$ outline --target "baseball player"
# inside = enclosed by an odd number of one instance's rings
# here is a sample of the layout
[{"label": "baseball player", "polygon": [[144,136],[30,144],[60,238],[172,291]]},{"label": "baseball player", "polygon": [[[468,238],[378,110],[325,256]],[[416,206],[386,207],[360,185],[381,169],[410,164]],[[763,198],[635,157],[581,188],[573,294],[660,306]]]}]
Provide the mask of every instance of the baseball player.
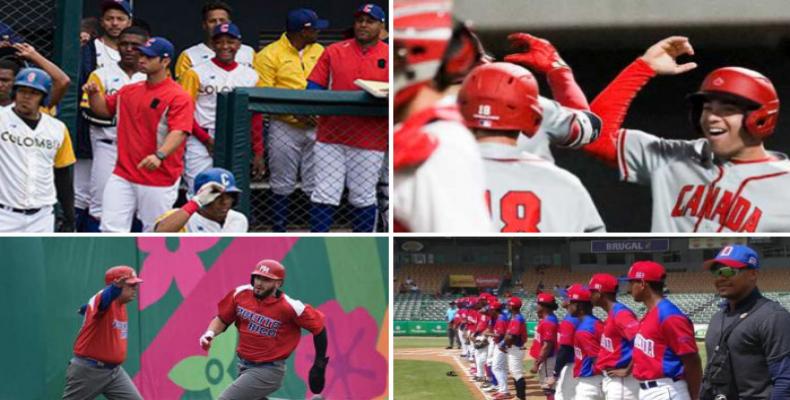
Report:
[{"label": "baseball player", "polygon": [[[215,57],[216,50],[213,46],[213,37],[215,28],[220,25],[230,23],[231,19],[232,8],[226,3],[222,1],[207,1],[204,5],[201,11],[202,19],[202,28],[205,33],[205,37],[204,42],[194,45],[181,52],[175,64],[175,76],[179,80],[185,72],[202,64],[208,62]],[[252,68],[253,64],[253,59],[255,55],[255,51],[252,47],[242,44],[236,54],[235,61],[244,66]]]},{"label": "baseball player", "polygon": [[[82,87],[87,83],[91,73],[97,69],[112,65],[116,65],[122,60],[118,47],[120,36],[123,30],[132,26],[132,7],[128,0],[102,0],[100,4],[100,13],[99,24],[101,28],[102,35],[88,42],[80,48],[79,85],[80,91],[77,96],[83,99]],[[90,229],[95,229],[95,221],[89,221],[89,211],[91,203],[91,191],[93,187],[91,183],[92,161],[92,143],[91,124],[90,120],[85,118],[85,113],[78,114],[75,141],[75,148],[77,159],[74,169],[74,180],[75,204],[78,230],[83,231]]]},{"label": "baseball player", "polygon": [[66,374],[66,382],[63,396],[63,400],[91,400],[101,395],[110,400],[141,400],[142,397],[121,365],[126,359],[129,328],[126,305],[137,296],[139,283],[143,282],[130,266],[115,266],[105,272],[105,287],[91,298],[80,308],[79,313],[84,316],[82,325],[73,347],[74,355],[69,364]]},{"label": "baseball player", "polygon": [[202,233],[225,232],[243,233],[248,231],[248,221],[245,215],[230,208],[238,201],[238,195],[241,191],[236,185],[235,177],[230,171],[220,168],[210,168],[197,175],[194,182],[195,186],[193,190],[196,194],[181,208],[171,210],[159,217],[154,228],[154,232],[198,232]]},{"label": "baseball player", "polygon": [[[349,189],[348,201],[353,206],[352,227],[354,232],[370,232],[374,231],[377,212],[376,188],[384,155],[388,147],[388,120],[384,117],[325,116],[319,119],[314,155],[316,172],[315,177],[315,187],[311,195],[311,232],[327,232],[332,224],[334,211],[340,202],[344,187]],[[389,46],[378,38],[386,20],[384,10],[376,4],[364,4],[354,14],[354,38],[335,43],[326,48],[308,77],[307,89],[332,90],[359,90],[353,82],[357,79],[389,82]]]},{"label": "baseball player", "polygon": [[480,305],[479,298],[476,296],[471,296],[468,301],[468,309],[466,315],[466,328],[464,334],[464,338],[467,344],[467,359],[472,365],[470,369],[474,375],[477,371],[475,363],[475,359],[476,349],[474,345],[475,332],[480,315],[479,309]]},{"label": "baseball player", "polygon": [[547,385],[548,380],[553,374],[556,359],[557,345],[557,333],[559,322],[554,312],[559,308],[555,298],[552,294],[546,293],[540,293],[537,297],[537,314],[540,319],[535,331],[534,336],[529,352],[534,361],[533,367],[530,369],[530,373],[537,374],[539,383],[544,393],[549,400],[553,400],[554,396],[554,389]]},{"label": "baseball player", "polygon": [[635,314],[626,306],[616,300],[616,295],[619,287],[617,278],[609,274],[603,273],[593,274],[589,283],[592,304],[606,311],[607,315],[600,341],[600,349],[595,367],[602,372],[603,376],[602,390],[606,400],[638,400],[639,384],[631,374],[633,342],[640,324]]},{"label": "baseball player", "polygon": [[[546,386],[551,387],[555,387],[555,400],[569,400],[574,399],[577,380],[574,376],[573,372],[574,348],[574,342],[575,330],[579,324],[580,320],[568,311],[566,315],[559,325],[557,335],[557,340],[558,350],[555,363],[555,367],[552,375],[547,381]],[[564,296],[562,305],[567,311],[570,305],[569,299]]]},{"label": "baseball player", "polygon": [[[313,149],[315,142],[315,121],[310,117],[291,115],[272,116],[268,130],[270,184],[272,189],[271,204],[273,224],[273,232],[285,232],[287,228],[289,204],[289,196],[295,189],[298,175],[301,177],[302,190],[309,198],[314,186],[314,166]],[[268,87],[294,89],[306,89],[307,79],[325,49],[317,42],[319,31],[329,27],[328,21],[319,18],[315,11],[308,9],[297,9],[289,12],[286,24],[286,32],[276,41],[263,48],[255,57],[254,66],[261,78],[261,86]]]},{"label": "baseball player", "polygon": [[639,261],[630,266],[627,277],[630,283],[630,292],[634,300],[645,304],[647,311],[640,321],[640,325],[635,337],[633,353],[633,377],[639,381],[639,398],[654,400],[699,399],[702,368],[694,333],[692,322],[679,308],[663,296],[663,292],[666,273],[663,265],[650,261]]},{"label": "baseball player", "polygon": [[395,231],[435,232],[473,232],[490,231],[492,227],[489,214],[484,201],[484,175],[481,156],[453,101],[440,105],[442,98],[450,94],[451,86],[484,57],[480,46],[474,46],[474,35],[467,29],[453,29],[451,0],[396,0],[393,4],[395,34],[394,99],[393,174],[394,178],[393,217]]},{"label": "baseball player", "polygon": [[[522,306],[522,302],[520,298],[514,296],[509,299],[507,304],[511,314],[503,344],[500,346],[499,350],[507,353],[507,358],[508,372],[515,382],[516,398],[522,400],[526,400],[526,382],[523,369],[524,358],[522,349],[526,344],[528,338],[526,327],[526,321],[524,317],[520,312]],[[495,395],[496,400],[513,398],[511,394],[506,393]]]},{"label": "baseball player", "polygon": [[521,152],[516,146],[516,138],[522,134],[533,135],[540,124],[542,112],[537,100],[538,86],[532,74],[522,67],[508,63],[490,63],[476,68],[466,77],[458,95],[458,103],[467,126],[476,135],[486,170],[486,198],[489,203],[497,230],[504,232],[603,232],[605,228],[588,192],[575,176],[536,156]]},{"label": "baseball player", "polygon": [[494,385],[494,396],[512,398],[512,395],[508,393],[507,386],[507,375],[508,371],[507,358],[507,353],[505,347],[505,340],[510,322],[511,315],[508,304],[503,304],[501,312],[494,323],[492,340],[495,344],[496,348],[492,356],[491,367],[496,385]]},{"label": "baseball player", "polygon": [[[212,167],[216,116],[217,94],[225,92],[229,92],[238,87],[252,87],[262,85],[258,75],[252,68],[234,61],[241,45],[241,32],[234,23],[223,23],[214,27],[212,38],[212,48],[216,50],[216,55],[208,62],[202,63],[186,71],[181,75],[180,83],[195,102],[194,121],[191,135],[187,138],[184,160],[184,180],[189,188],[193,188],[195,178],[199,173]],[[252,140],[255,156],[259,164],[262,162],[263,149],[260,129],[251,129]],[[253,126],[261,126],[254,122]]]},{"label": "baseball player", "polygon": [[22,66],[15,60],[5,57],[0,59],[0,109],[8,107],[14,102],[11,94],[15,78]]},{"label": "baseball player", "polygon": [[62,99],[70,84],[70,79],[67,74],[54,63],[39,53],[32,44],[21,42],[8,42],[4,45],[0,40],[0,59],[6,67],[0,67],[0,70],[5,70],[4,77],[0,79],[0,107],[13,105],[13,100],[10,95],[11,90],[15,76],[23,66],[35,66],[46,72],[52,80],[51,89],[46,104],[42,104],[42,111],[55,116],[56,107]]},{"label": "baseball player", "polygon": [[488,297],[481,294],[479,302],[479,306],[477,323],[474,328],[472,334],[475,351],[475,357],[474,355],[476,373],[473,379],[474,381],[482,383],[486,382],[486,362],[488,358],[488,339],[485,334],[490,324],[490,319],[489,310],[490,304],[488,301]]},{"label": "baseball player", "polygon": [[310,305],[288,296],[281,290],[285,277],[285,267],[277,261],[265,259],[259,262],[251,273],[250,284],[242,285],[230,291],[218,304],[218,312],[200,339],[200,345],[204,350],[208,350],[214,337],[225,331],[230,324],[235,324],[239,334],[237,352],[239,359],[237,379],[221,393],[220,400],[254,400],[263,399],[280,388],[284,380],[287,359],[300,342],[302,328],[313,334],[316,356],[314,363],[309,372],[309,388],[314,394],[323,391],[325,370],[328,362],[326,355],[327,339],[324,316]]},{"label": "baseball player", "polygon": [[74,163],[75,159],[68,130],[62,122],[42,112],[40,107],[47,102],[52,83],[51,79],[45,71],[35,68],[24,68],[18,73],[12,88],[13,106],[0,108],[0,173],[2,184],[0,188],[0,232],[53,232],[55,228],[53,206],[57,201],[61,204],[64,214],[64,225],[61,230],[74,231],[74,215],[72,174],[68,167]]},{"label": "baseball player", "polygon": [[[85,113],[83,117],[90,123],[91,145],[93,157],[91,164],[90,179],[89,214],[86,230],[90,232],[98,232],[102,213],[103,195],[106,184],[111,175],[117,160],[117,126],[114,118],[106,119],[95,117],[91,115],[87,97],[82,101],[82,106]],[[139,64],[140,54],[136,47],[143,46],[148,39],[148,33],[140,27],[129,27],[124,30],[119,37],[118,46],[120,61],[116,63],[111,63],[92,72],[87,80],[98,86],[98,90],[106,97],[115,94],[125,85],[146,80],[146,75],[139,71]]]},{"label": "baseball player", "polygon": [[590,153],[620,170],[621,179],[628,182],[650,185],[653,197],[652,228],[653,232],[786,232],[790,227],[785,206],[790,200],[790,196],[784,191],[775,189],[790,186],[790,162],[784,154],[765,150],[764,141],[776,128],[780,100],[770,80],[758,72],[738,67],[719,68],[708,74],[697,92],[689,96],[692,126],[702,138],[691,140],[666,140],[644,132],[620,128],[631,101],[640,88],[656,75],[671,75],[683,73],[696,67],[695,63],[677,64],[676,58],[682,55],[693,55],[693,49],[687,38],[674,35],[655,44],[624,70],[593,102],[592,111],[601,116],[604,122],[601,140],[584,148]]},{"label": "baseball player", "polygon": [[172,44],[166,38],[154,37],[138,48],[142,54],[140,60],[141,68],[146,74],[146,81],[126,85],[116,93],[105,98],[95,83],[88,82],[83,89],[88,93],[90,107],[94,114],[106,118],[117,115],[118,133],[118,159],[112,175],[107,182],[103,196],[101,227],[102,232],[129,232],[135,211],[143,224],[143,230],[150,231],[158,217],[171,208],[176,199],[180,176],[183,170],[184,139],[193,126],[193,103],[188,93],[168,76],[167,69],[174,51]]},{"label": "baseball player", "polygon": [[461,345],[461,358],[467,358],[469,353],[468,346],[469,348],[466,338],[466,323],[468,308],[469,307],[467,298],[462,298],[458,300],[459,310],[454,318],[454,322],[456,326],[458,338]]},{"label": "baseball player", "polygon": [[589,290],[580,284],[574,284],[569,287],[568,291],[569,303],[568,312],[580,320],[574,334],[574,358],[573,375],[577,380],[574,399],[604,400],[601,386],[602,378],[601,373],[596,366],[596,359],[600,351],[600,341],[603,330],[603,323],[592,314],[591,294]]},{"label": "baseball player", "polygon": [[488,325],[485,330],[484,333],[488,343],[488,347],[485,356],[485,364],[486,374],[488,378],[481,386],[482,389],[488,389],[489,392],[494,393],[498,390],[498,382],[496,377],[493,372],[493,360],[496,350],[497,345],[495,341],[496,335],[494,332],[495,325],[501,312],[502,305],[495,296],[491,295],[487,298],[488,304],[488,309],[487,313]]}]

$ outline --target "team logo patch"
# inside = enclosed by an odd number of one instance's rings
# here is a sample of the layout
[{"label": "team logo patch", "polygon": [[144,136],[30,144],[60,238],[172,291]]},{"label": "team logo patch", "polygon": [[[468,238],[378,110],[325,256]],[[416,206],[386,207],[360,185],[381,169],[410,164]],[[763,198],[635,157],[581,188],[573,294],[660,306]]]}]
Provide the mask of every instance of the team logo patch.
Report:
[{"label": "team logo patch", "polygon": [[724,84],[724,79],[720,77],[718,78],[717,78],[712,82],[714,86],[720,86]]},{"label": "team logo patch", "polygon": [[262,265],[259,267],[259,271],[265,273],[269,273],[270,270],[268,266],[264,265]]},{"label": "team logo patch", "polygon": [[371,12],[373,5],[371,4],[366,4],[363,9],[363,11],[367,13]]},{"label": "team logo patch", "polygon": [[223,32],[228,32],[229,28],[229,25],[227,24],[223,24],[222,26],[221,24],[220,31]]},{"label": "team logo patch", "polygon": [[148,40],[147,40],[145,44],[145,47],[151,47],[151,45],[156,41],[154,40],[156,39],[152,38]]},{"label": "team logo patch", "polygon": [[35,82],[36,78],[36,74],[33,72],[31,72],[27,75],[26,80],[31,83]]}]

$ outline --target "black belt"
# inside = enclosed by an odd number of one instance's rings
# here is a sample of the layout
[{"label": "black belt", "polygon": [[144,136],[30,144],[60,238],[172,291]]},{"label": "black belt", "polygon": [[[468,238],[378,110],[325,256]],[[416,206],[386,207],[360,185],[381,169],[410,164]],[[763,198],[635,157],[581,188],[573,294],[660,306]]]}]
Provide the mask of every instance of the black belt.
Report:
[{"label": "black belt", "polygon": [[115,143],[115,141],[114,140],[106,139],[98,139],[99,142],[111,145],[114,145]]},{"label": "black belt", "polygon": [[0,209],[2,209],[13,212],[18,213],[25,215],[32,215],[38,213],[41,209],[42,208],[28,209],[19,209],[4,205],[0,204]]},{"label": "black belt", "polygon": [[271,366],[275,365],[275,361],[263,362],[255,362],[244,359],[240,357],[239,356],[239,361],[244,365],[250,367]]},{"label": "black belt", "polygon": [[[654,381],[643,381],[639,383],[641,389],[645,390],[658,387],[659,385],[658,381],[652,380]],[[675,382],[681,380],[680,378],[671,378],[673,382]]]},{"label": "black belt", "polygon": [[78,361],[78,363],[89,366],[97,368],[106,369],[110,369],[110,370],[114,369],[121,364],[111,364],[96,360],[84,357],[76,356],[73,358]]}]

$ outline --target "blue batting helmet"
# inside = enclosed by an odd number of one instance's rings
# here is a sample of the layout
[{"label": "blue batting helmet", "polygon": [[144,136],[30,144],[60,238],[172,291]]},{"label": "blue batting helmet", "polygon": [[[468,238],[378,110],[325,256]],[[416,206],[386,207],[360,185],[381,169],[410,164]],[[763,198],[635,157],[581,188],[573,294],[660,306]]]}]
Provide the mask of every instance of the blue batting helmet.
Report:
[{"label": "blue batting helmet", "polygon": [[210,168],[198,174],[194,181],[193,191],[197,193],[203,185],[209,182],[216,182],[222,184],[225,188],[225,193],[238,193],[242,191],[236,186],[235,176],[228,170],[221,168]]},{"label": "blue batting helmet", "polygon": [[52,79],[48,73],[38,68],[33,68],[31,67],[20,70],[15,79],[13,86],[14,89],[21,86],[28,87],[40,91],[45,95],[41,105],[48,105],[48,103],[52,86]]}]

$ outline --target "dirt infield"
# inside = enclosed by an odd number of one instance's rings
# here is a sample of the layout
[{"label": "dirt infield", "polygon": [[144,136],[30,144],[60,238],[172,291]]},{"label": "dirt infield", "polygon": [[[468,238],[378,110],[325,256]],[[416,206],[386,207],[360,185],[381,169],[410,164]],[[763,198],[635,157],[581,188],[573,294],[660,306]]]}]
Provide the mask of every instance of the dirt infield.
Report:
[{"label": "dirt infield", "polygon": [[[493,399],[492,394],[485,391],[475,382],[471,380],[472,376],[469,371],[470,363],[460,357],[460,350],[446,350],[443,348],[397,348],[394,355],[396,360],[409,360],[436,361],[444,363],[454,371],[458,376],[453,378],[462,380],[470,392],[470,399],[483,400],[489,400]],[[546,399],[539,386],[536,376],[529,374],[529,366],[525,366],[526,379],[527,383],[527,399],[533,400]],[[511,394],[515,394],[515,390],[512,379],[510,379],[508,385]],[[400,372],[396,369],[394,372],[396,382],[397,377]]]}]

